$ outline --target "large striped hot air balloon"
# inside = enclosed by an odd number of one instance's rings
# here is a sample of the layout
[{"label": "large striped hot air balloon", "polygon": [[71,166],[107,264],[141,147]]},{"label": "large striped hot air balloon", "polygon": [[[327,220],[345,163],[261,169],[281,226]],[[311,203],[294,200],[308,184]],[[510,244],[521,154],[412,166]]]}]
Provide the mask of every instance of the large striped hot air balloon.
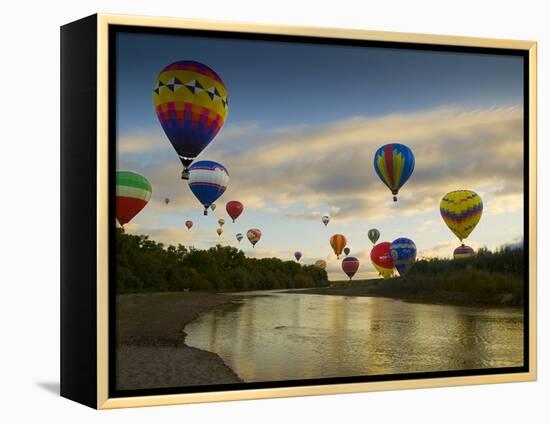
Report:
[{"label": "large striped hot air balloon", "polygon": [[148,180],[142,176],[136,173],[128,171],[116,171],[116,218],[121,226],[129,222],[142,210],[151,198],[152,188]]},{"label": "large striped hot air balloon", "polygon": [[198,161],[189,167],[189,178],[188,182],[191,190],[204,207],[204,215],[207,215],[207,210],[225,191],[228,185],[229,180],[229,176],[225,167],[217,162],[209,161]]},{"label": "large striped hot air balloon", "polygon": [[416,246],[413,241],[407,238],[402,237],[393,241],[390,246],[390,253],[394,263],[394,266],[401,276],[404,276],[410,269],[414,264],[416,260],[417,251]]},{"label": "large striped hot air balloon", "polygon": [[373,246],[377,242],[380,236],[380,232],[376,229],[370,229],[368,232],[368,236],[369,240],[373,243]]},{"label": "large striped hot air balloon", "polygon": [[193,61],[178,61],[167,66],[161,70],[154,82],[153,93],[153,101],[155,110],[160,123],[167,137],[178,155],[184,167],[183,178],[187,179],[187,169],[200,152],[211,142],[223,125],[228,112],[228,94],[224,83],[218,74],[204,64]]},{"label": "large striped hot air balloon", "polygon": [[330,244],[334,251],[338,259],[347,243],[347,241],[344,235],[338,234],[334,234],[330,239]]},{"label": "large striped hot air balloon", "polygon": [[350,257],[345,257],[342,262],[342,269],[348,276],[351,282],[353,276],[354,276],[358,269],[360,264],[359,260],[357,258],[349,256]]},{"label": "large striped hot air balloon", "polygon": [[475,251],[470,247],[465,245],[461,245],[454,250],[453,254],[453,258],[455,259],[459,259],[470,258],[475,256]]},{"label": "large striped hot air balloon", "polygon": [[397,195],[399,190],[406,182],[414,171],[415,163],[415,159],[412,151],[407,146],[396,143],[381,146],[377,151],[374,157],[374,167],[377,174],[382,181],[391,191],[393,195],[393,200],[397,202]]},{"label": "large striped hot air balloon", "polygon": [[393,273],[394,265],[393,260],[391,256],[390,249],[390,242],[383,242],[376,245],[372,248],[370,256],[373,264],[377,271],[386,279],[390,277]]},{"label": "large striped hot air balloon", "polygon": [[440,212],[443,219],[451,231],[458,237],[461,242],[469,236],[480,220],[483,209],[483,204],[480,196],[473,191],[463,190],[458,190],[447,193],[442,199],[440,203]]}]

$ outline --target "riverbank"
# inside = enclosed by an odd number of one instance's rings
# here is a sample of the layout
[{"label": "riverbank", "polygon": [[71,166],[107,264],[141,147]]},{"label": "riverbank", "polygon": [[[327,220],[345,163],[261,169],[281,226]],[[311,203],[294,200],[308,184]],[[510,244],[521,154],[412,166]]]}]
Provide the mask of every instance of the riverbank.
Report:
[{"label": "riverbank", "polygon": [[220,294],[193,292],[173,292],[166,293],[130,294],[117,296],[117,308],[116,325],[117,332],[116,371],[117,389],[122,390],[237,383],[243,382],[223,361],[218,355],[185,345],[184,325],[197,318],[201,313],[216,307],[237,302],[241,297]]}]

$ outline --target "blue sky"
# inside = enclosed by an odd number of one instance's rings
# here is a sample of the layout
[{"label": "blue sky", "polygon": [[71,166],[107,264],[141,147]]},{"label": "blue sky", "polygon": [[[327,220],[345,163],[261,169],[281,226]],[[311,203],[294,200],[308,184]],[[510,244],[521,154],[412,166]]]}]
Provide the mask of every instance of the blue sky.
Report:
[{"label": "blue sky", "polygon": [[[118,168],[139,171],[153,183],[153,200],[128,226],[128,232],[148,234],[165,243],[189,243],[201,248],[220,242],[241,247],[248,255],[290,258],[294,250],[301,250],[306,264],[321,258],[328,259],[331,278],[345,278],[331,252],[327,239],[337,231],[347,236],[353,253],[362,261],[358,277],[372,276],[366,232],[371,226],[379,228],[385,241],[405,235],[416,242],[420,256],[448,256],[458,243],[439,217],[439,200],[448,190],[473,189],[484,199],[485,213],[469,240],[469,245],[495,247],[522,236],[522,130],[523,66],[520,57],[389,49],[134,34],[118,34],[117,105]],[[181,165],[159,125],[152,104],[152,84],[161,68],[177,60],[195,60],[210,66],[222,77],[229,92],[230,108],[224,127],[199,158],[221,161],[228,169],[231,176],[229,189],[219,201],[215,216],[201,217],[201,207],[179,176]],[[395,204],[372,168],[372,157],[378,146],[394,141],[409,145],[414,150],[418,166]],[[259,227],[265,235],[253,251],[245,240],[239,245],[234,239],[235,232],[245,232],[250,227]],[[246,212],[232,225],[224,211],[225,202],[234,199],[243,201]],[[219,240],[214,232],[219,216],[227,219],[224,236]],[[326,229],[319,218],[328,211],[333,219]],[[189,233],[182,224],[190,217],[196,225]],[[169,206],[162,204],[165,197],[172,198]]]}]

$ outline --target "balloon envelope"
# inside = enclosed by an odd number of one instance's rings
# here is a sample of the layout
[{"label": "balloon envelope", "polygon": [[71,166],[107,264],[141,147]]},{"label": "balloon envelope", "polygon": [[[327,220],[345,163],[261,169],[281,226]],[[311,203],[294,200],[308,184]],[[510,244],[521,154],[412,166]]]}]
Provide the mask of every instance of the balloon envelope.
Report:
[{"label": "balloon envelope", "polygon": [[334,234],[330,239],[330,244],[333,249],[333,250],[337,257],[338,259],[342,252],[343,248],[347,245],[347,241],[344,235],[340,234]]},{"label": "balloon envelope", "polygon": [[214,202],[212,205],[211,203],[210,209],[213,211],[215,211],[216,207],[216,205]]},{"label": "balloon envelope", "polygon": [[237,238],[238,242],[242,242],[240,241],[244,238],[243,237],[242,233],[237,233],[236,236],[236,240]]},{"label": "balloon envelope", "polygon": [[325,226],[327,226],[330,220],[330,216],[326,215],[325,215],[323,216],[322,217],[322,222],[323,222]]},{"label": "balloon envelope", "polygon": [[116,217],[120,225],[124,225],[134,218],[145,206],[151,198],[152,188],[148,180],[142,176],[136,173],[128,171],[116,171]]},{"label": "balloon envelope", "polygon": [[394,263],[395,267],[401,276],[404,276],[410,269],[414,264],[416,260],[417,250],[415,245],[413,241],[407,238],[402,237],[393,241],[390,246],[390,253]]},{"label": "balloon envelope", "polygon": [[390,253],[390,242],[383,242],[376,245],[372,248],[370,256],[373,264],[377,271],[385,278],[389,278],[393,273],[394,265],[393,260]]},{"label": "balloon envelope", "polygon": [[343,251],[346,256],[348,256],[350,252],[351,251],[349,247],[345,247]]},{"label": "balloon envelope", "polygon": [[170,203],[170,199],[169,198],[165,198],[164,200],[165,204],[169,204]]},{"label": "balloon envelope", "polygon": [[324,260],[318,260],[315,262],[315,266],[323,270],[325,270],[327,266],[327,262]]},{"label": "balloon envelope", "polygon": [[302,257],[302,253],[298,251],[297,250],[294,254],[294,256],[296,260],[296,261],[300,261],[301,257]]},{"label": "balloon envelope", "polygon": [[382,146],[378,149],[374,157],[374,167],[377,174],[382,181],[392,192],[394,201],[397,201],[397,195],[400,188],[407,182],[414,170],[415,164],[415,160],[414,155],[408,147],[402,144],[397,143],[393,143]]},{"label": "balloon envelope", "polygon": [[191,220],[187,220],[185,223],[185,225],[188,229],[189,231],[193,225],[193,222]]},{"label": "balloon envelope", "polygon": [[229,176],[225,167],[217,162],[209,161],[198,161],[189,167],[189,176],[188,183],[191,190],[195,196],[204,207],[204,214],[207,215],[207,210],[225,191],[228,185],[229,180]]},{"label": "balloon envelope", "polygon": [[347,274],[350,279],[350,281],[357,271],[359,267],[360,263],[358,259],[354,257],[345,257],[342,262],[342,270]]},{"label": "balloon envelope", "polygon": [[370,241],[374,244],[377,242],[380,236],[380,232],[376,229],[370,229],[368,232],[368,237]]},{"label": "balloon envelope", "polygon": [[260,239],[262,235],[261,231],[258,229],[249,229],[247,232],[247,237],[250,242],[252,244],[253,248]]},{"label": "balloon envelope", "polygon": [[225,221],[224,219],[220,218],[219,220],[218,218],[218,223],[220,227],[224,225]]},{"label": "balloon envelope", "polygon": [[453,258],[455,259],[459,259],[470,258],[475,256],[475,251],[470,247],[465,245],[461,245],[454,250],[453,254]]},{"label": "balloon envelope", "polygon": [[216,230],[216,231],[219,237],[220,236],[223,234],[223,228],[219,227]]},{"label": "balloon envelope", "polygon": [[226,210],[228,214],[232,219],[233,222],[242,214],[244,207],[242,203],[238,201],[229,201],[226,205]]},{"label": "balloon envelope", "polygon": [[473,191],[463,190],[458,190],[447,193],[442,199],[440,203],[440,212],[444,221],[449,228],[460,240],[466,239],[480,221],[483,209],[483,204],[480,196]]}]

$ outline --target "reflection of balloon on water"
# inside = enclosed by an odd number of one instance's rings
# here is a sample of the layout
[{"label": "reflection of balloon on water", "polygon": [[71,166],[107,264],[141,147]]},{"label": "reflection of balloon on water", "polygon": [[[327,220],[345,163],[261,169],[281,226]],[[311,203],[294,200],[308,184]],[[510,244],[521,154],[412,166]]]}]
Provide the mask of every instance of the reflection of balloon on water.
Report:
[{"label": "reflection of balloon on water", "polygon": [[330,244],[334,251],[337,257],[338,260],[340,258],[339,257],[342,253],[343,248],[347,245],[347,241],[344,235],[338,234],[334,234],[330,239]]},{"label": "reflection of balloon on water", "polygon": [[459,259],[470,258],[475,256],[475,251],[470,247],[465,245],[461,245],[454,250],[453,254],[453,258],[455,259]]},{"label": "reflection of balloon on water", "polygon": [[349,247],[345,247],[343,251],[346,256],[348,256],[350,252],[351,251]]},{"label": "reflection of balloon on water", "polygon": [[327,266],[327,262],[326,261],[321,259],[322,260],[318,260],[315,262],[315,266],[323,270],[325,270]]},{"label": "reflection of balloon on water", "polygon": [[330,221],[330,216],[328,215],[323,215],[322,217],[322,221],[325,226],[327,226]]},{"label": "reflection of balloon on water", "polygon": [[402,237],[393,241],[390,246],[390,252],[395,268],[399,272],[400,276],[404,276],[410,269],[414,264],[416,260],[417,250],[415,245],[413,241],[407,238]]},{"label": "reflection of balloon on water", "polygon": [[189,167],[189,178],[188,182],[191,190],[204,207],[204,215],[207,215],[207,210],[224,192],[228,186],[229,178],[228,172],[224,166],[216,162],[210,161],[198,161]]},{"label": "reflection of balloon on water", "polygon": [[380,236],[380,232],[376,229],[370,229],[368,232],[368,236],[369,240],[373,243],[373,246],[377,242]]},{"label": "reflection of balloon on water", "polygon": [[219,131],[224,123],[228,112],[228,94],[222,79],[211,69],[207,66],[198,62],[190,61],[177,61],[163,68],[155,80],[153,90],[153,102],[158,119],[167,137],[178,155],[184,167],[182,178],[187,179],[187,169],[193,161],[213,139]]},{"label": "reflection of balloon on water", "polygon": [[229,201],[226,205],[226,210],[228,214],[232,219],[233,222],[242,214],[244,207],[242,203],[238,201]]},{"label": "reflection of balloon on water", "polygon": [[352,278],[358,270],[360,263],[358,259],[354,257],[345,257],[342,262],[342,269],[348,276],[351,281],[353,279]]},{"label": "reflection of balloon on water", "polygon": [[194,223],[190,220],[187,220],[185,223],[185,225],[188,229],[189,230],[192,228],[193,224]]},{"label": "reflection of balloon on water", "polygon": [[166,205],[170,203],[170,199],[169,198],[165,198],[164,201]]},{"label": "reflection of balloon on water", "polygon": [[242,233],[237,233],[236,235],[236,239],[238,240],[239,244],[243,238],[243,237]]},{"label": "reflection of balloon on water", "polygon": [[215,211],[216,207],[216,205],[214,202],[212,205],[211,203],[210,209],[213,211]]},{"label": "reflection of balloon on water", "polygon": [[299,262],[302,256],[302,253],[298,251],[297,250],[294,254],[294,256],[297,262]]},{"label": "reflection of balloon on water", "polygon": [[383,242],[376,245],[372,248],[370,256],[373,264],[377,271],[386,279],[390,277],[393,273],[394,265],[393,260],[390,253],[390,242]]},{"label": "reflection of balloon on water", "polygon": [[461,242],[466,239],[479,222],[483,211],[483,204],[480,196],[472,191],[462,190],[458,190],[447,193],[442,199],[440,203],[440,212],[443,219],[451,231],[458,237]]},{"label": "reflection of balloon on water", "polygon": [[219,220],[218,218],[218,223],[221,228],[224,224],[225,222],[225,220],[224,219],[220,218]]},{"label": "reflection of balloon on water", "polygon": [[251,244],[252,244],[253,248],[260,239],[262,235],[261,231],[258,229],[249,229],[247,232],[247,237]]},{"label": "reflection of balloon on water", "polygon": [[152,188],[148,180],[142,176],[136,173],[128,171],[116,171],[116,218],[121,226],[123,226],[135,217],[145,206],[151,198]]},{"label": "reflection of balloon on water", "polygon": [[382,146],[377,151],[374,157],[374,167],[377,174],[382,181],[391,191],[393,195],[393,200],[397,202],[397,195],[399,190],[407,181],[413,172],[415,165],[415,159],[411,150],[407,146],[400,144],[394,143]]},{"label": "reflection of balloon on water", "polygon": [[216,229],[216,233],[219,235],[217,236],[221,236],[223,233],[223,228],[219,227]]}]

